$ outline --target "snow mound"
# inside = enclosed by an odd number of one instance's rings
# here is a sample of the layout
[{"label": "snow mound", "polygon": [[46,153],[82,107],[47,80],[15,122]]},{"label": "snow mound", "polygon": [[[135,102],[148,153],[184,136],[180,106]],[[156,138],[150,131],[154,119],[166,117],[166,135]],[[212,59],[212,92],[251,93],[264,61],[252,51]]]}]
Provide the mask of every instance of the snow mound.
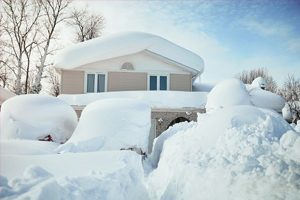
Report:
[{"label": "snow mound", "polygon": [[[4,167],[1,168],[1,185],[0,194],[1,199],[64,199],[68,200],[95,199],[149,199],[147,191],[144,185],[143,171],[140,156],[134,152],[126,151],[112,151],[110,152],[102,152],[70,154],[57,155],[59,154],[43,156],[14,156],[4,156]],[[36,164],[28,164],[30,163],[38,163]],[[15,164],[19,165],[17,168]],[[19,174],[20,171],[24,173]]]},{"label": "snow mound", "polygon": [[[146,179],[147,186],[149,193],[151,199],[299,199],[300,193],[300,159],[299,155],[300,141],[300,133],[298,133],[278,114],[270,110],[248,106],[233,106],[216,111],[212,114],[200,114],[197,123],[189,126],[186,131],[176,128],[170,129],[162,134],[161,137],[165,134],[171,135],[159,149],[162,149],[158,166]],[[153,153],[158,150],[155,145]]]},{"label": "snow mound", "polygon": [[217,109],[220,108],[237,105],[251,105],[251,103],[244,84],[243,82],[237,79],[227,79],[217,84],[211,91],[207,96],[206,111],[209,112]]},{"label": "snow mound", "polygon": [[145,103],[135,100],[122,98],[124,99],[109,99],[101,100],[91,103],[83,111],[79,123],[72,137],[64,144],[57,148],[57,152],[85,152],[105,150],[119,150],[122,148],[128,148],[132,147],[141,148],[143,152],[147,152],[148,148],[148,139],[151,122],[151,110],[149,105]]},{"label": "snow mound", "polygon": [[41,95],[21,95],[9,99],[2,105],[1,112],[1,139],[21,139],[36,140],[43,139],[50,135],[53,142],[64,143],[72,134],[75,129],[78,122],[76,113],[72,107],[60,99],[51,96]]},{"label": "snow mound", "polygon": [[285,105],[285,100],[280,96],[276,94],[269,91],[264,90],[258,87],[254,87],[251,85],[246,85],[247,90],[250,96],[251,103],[256,106],[264,108],[269,108],[281,113]]},{"label": "snow mound", "polygon": [[265,81],[264,78],[260,77],[257,77],[256,80],[255,78],[251,84],[251,86],[261,89],[267,88],[265,87],[267,86]]},{"label": "snow mound", "polygon": [[100,37],[80,43],[74,45],[70,47],[66,48],[59,53],[56,58],[55,67],[65,69],[73,69],[82,65],[94,62],[113,58],[132,54],[147,50],[154,53],[170,59],[187,66],[193,68],[202,74],[204,70],[204,63],[201,57],[188,50],[181,47],[165,39],[158,36],[146,33],[140,32],[122,32],[106,36]]},{"label": "snow mound", "polygon": [[74,95],[59,95],[58,99],[59,98],[71,105],[87,105],[95,101],[104,99],[117,98],[127,98],[142,101],[148,104],[153,108],[182,108],[186,107],[199,108],[206,104],[206,100],[207,92],[192,92],[170,91],[124,91],[120,92],[116,92],[94,93]]},{"label": "snow mound", "polygon": [[268,108],[276,111],[280,113],[285,105],[285,100],[280,96],[271,92],[261,89],[259,85],[256,85],[256,83],[259,84],[263,82],[263,79],[256,78],[252,85],[245,84],[241,81],[237,79],[229,79],[221,82],[215,86],[207,96],[207,100],[206,107],[207,112],[212,112],[218,109],[231,106],[238,105],[251,105],[263,108]]}]

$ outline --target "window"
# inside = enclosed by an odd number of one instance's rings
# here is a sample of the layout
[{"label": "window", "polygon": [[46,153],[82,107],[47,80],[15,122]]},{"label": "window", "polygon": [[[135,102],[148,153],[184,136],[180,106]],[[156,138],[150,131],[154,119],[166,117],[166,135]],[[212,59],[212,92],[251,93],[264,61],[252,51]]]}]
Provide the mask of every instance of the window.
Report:
[{"label": "window", "polygon": [[150,90],[157,90],[157,76],[150,76]]},{"label": "window", "polygon": [[126,62],[122,65],[121,70],[134,70],[134,68],[133,64],[129,62]]},{"label": "window", "polygon": [[86,92],[88,93],[101,92],[105,92],[105,74],[87,74],[86,81],[87,79],[86,86]]},{"label": "window", "polygon": [[168,77],[166,76],[156,76],[152,75],[150,76],[149,77],[149,90],[168,90],[168,81],[167,83]]}]

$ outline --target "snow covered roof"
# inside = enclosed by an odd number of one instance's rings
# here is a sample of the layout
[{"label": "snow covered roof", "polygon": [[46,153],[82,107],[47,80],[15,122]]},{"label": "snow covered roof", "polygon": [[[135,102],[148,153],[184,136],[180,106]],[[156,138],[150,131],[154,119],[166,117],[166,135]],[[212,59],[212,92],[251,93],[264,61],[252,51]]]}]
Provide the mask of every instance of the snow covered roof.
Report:
[{"label": "snow covered roof", "polygon": [[171,42],[159,36],[141,32],[123,32],[97,38],[73,45],[64,49],[56,56],[55,67],[63,69],[73,69],[82,65],[108,59],[132,54],[145,51],[158,55],[176,62],[187,67],[197,71],[202,74],[204,70],[204,60],[198,55]]}]

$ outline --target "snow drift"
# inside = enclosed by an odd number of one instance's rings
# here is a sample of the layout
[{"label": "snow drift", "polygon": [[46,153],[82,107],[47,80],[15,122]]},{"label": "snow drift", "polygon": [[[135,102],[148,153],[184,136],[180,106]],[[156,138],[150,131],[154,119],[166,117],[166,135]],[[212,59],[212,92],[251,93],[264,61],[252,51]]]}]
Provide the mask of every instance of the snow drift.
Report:
[{"label": "snow drift", "polygon": [[[151,199],[299,199],[300,193],[300,159],[299,155],[300,145],[300,135],[278,114],[270,110],[248,106],[232,106],[217,111],[212,114],[200,114],[197,123],[193,124],[184,123],[176,125],[165,132],[160,136],[169,135],[163,143],[157,139],[153,152],[156,156],[150,157],[151,159],[160,157],[157,167],[147,178],[147,186]],[[158,162],[156,158],[152,163]]]},{"label": "snow drift", "polygon": [[1,183],[0,194],[1,199],[44,199],[55,200],[60,199],[71,200],[94,199],[148,199],[148,194],[144,184],[143,170],[141,162],[140,156],[134,152],[128,151],[106,151],[104,152],[96,152],[69,154],[35,155],[1,155]]},{"label": "snow drift", "polygon": [[207,92],[193,92],[171,91],[124,91],[120,92],[116,92],[94,93],[74,95],[68,95],[64,94],[57,96],[66,102],[71,105],[87,105],[95,101],[99,100],[115,98],[127,98],[145,102],[151,106],[151,108],[182,108],[186,107],[191,108],[200,108],[205,106],[206,100]]},{"label": "snow drift", "polygon": [[206,110],[209,112],[216,110],[220,108],[232,106],[237,105],[251,105],[263,108],[268,108],[276,111],[280,113],[285,104],[285,100],[280,96],[271,92],[264,90],[259,86],[265,85],[264,80],[260,77],[256,78],[251,85],[245,84],[241,81],[237,79],[228,79],[221,82],[216,85],[207,96]]},{"label": "snow drift", "polygon": [[106,99],[94,102],[88,105],[83,111],[78,125],[72,137],[64,144],[57,149],[58,152],[84,152],[106,150],[119,150],[122,148],[128,148],[132,147],[141,148],[143,152],[148,152],[148,140],[151,123],[151,110],[148,104],[132,99]]},{"label": "snow drift", "polygon": [[1,110],[1,139],[23,139],[36,140],[43,139],[50,135],[52,140],[55,142],[62,143],[66,141],[71,136],[77,125],[77,116],[73,108],[62,100],[51,96],[41,95],[22,95],[11,98],[3,103]]}]

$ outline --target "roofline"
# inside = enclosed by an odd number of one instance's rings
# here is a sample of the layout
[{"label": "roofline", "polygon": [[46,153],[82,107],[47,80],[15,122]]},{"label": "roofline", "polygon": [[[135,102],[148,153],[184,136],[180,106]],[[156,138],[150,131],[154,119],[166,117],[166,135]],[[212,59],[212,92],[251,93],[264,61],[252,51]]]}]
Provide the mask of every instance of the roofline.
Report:
[{"label": "roofline", "polygon": [[173,64],[182,68],[188,71],[192,72],[193,76],[192,79],[193,77],[193,79],[197,77],[201,74],[202,74],[201,71],[199,71],[195,69],[178,62],[163,56],[149,50],[145,49],[144,52],[150,55],[158,58],[162,60],[167,62],[168,63]]}]

